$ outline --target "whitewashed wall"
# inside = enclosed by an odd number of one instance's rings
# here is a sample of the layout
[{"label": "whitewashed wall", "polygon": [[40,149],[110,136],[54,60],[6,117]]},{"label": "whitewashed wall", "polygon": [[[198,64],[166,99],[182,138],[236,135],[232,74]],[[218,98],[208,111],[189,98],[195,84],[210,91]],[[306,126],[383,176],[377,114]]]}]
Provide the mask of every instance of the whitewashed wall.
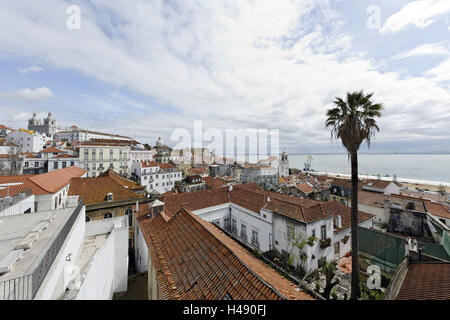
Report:
[{"label": "whitewashed wall", "polygon": [[[41,300],[58,299],[62,297],[70,280],[68,277],[64,277],[64,269],[74,265],[74,257],[78,257],[83,246],[85,230],[85,207],[83,206],[73,226],[60,250],[46,276],[35,296],[35,300]],[[66,258],[69,254],[73,255],[71,261],[67,261]]]},{"label": "whitewashed wall", "polygon": [[148,269],[149,249],[143,236],[142,231],[139,227],[138,223],[136,223],[136,219],[134,224],[135,226],[134,238],[135,250],[134,259],[135,257],[135,264],[137,273],[139,273],[147,271]]},{"label": "whitewashed wall", "polygon": [[25,211],[30,210],[30,214],[34,212],[34,209],[35,195],[31,195],[14,204],[10,206],[5,207],[2,211],[0,207],[0,217],[1,217],[24,214]]},{"label": "whitewashed wall", "polygon": [[112,299],[114,288],[115,255],[114,243],[115,231],[113,230],[106,241],[90,260],[89,264],[82,273],[81,276],[83,278],[81,286],[76,297],[76,300],[108,300]]}]

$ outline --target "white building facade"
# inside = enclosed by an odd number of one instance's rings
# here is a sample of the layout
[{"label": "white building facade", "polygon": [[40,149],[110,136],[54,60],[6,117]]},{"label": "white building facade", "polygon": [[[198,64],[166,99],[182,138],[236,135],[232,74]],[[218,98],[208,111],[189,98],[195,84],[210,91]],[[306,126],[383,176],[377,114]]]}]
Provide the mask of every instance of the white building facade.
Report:
[{"label": "white building facade", "polygon": [[132,178],[137,181],[146,188],[147,192],[151,193],[155,191],[161,194],[170,191],[175,188],[175,183],[182,180],[182,172],[178,168],[167,163],[162,163],[158,164],[152,161],[146,161],[142,162],[136,162],[132,164]]},{"label": "white building facade", "polygon": [[14,144],[18,145],[19,152],[26,153],[34,153],[38,152],[43,149],[47,141],[51,141],[51,138],[42,133],[38,133],[28,130],[23,129],[19,129],[10,133],[6,138],[6,141]]},{"label": "white building facade", "polygon": [[131,172],[129,164],[130,158],[130,147],[125,143],[98,143],[86,142],[81,144],[79,150],[79,156],[80,168],[87,170],[87,177],[96,177],[106,170],[111,169],[125,177],[129,177]]}]

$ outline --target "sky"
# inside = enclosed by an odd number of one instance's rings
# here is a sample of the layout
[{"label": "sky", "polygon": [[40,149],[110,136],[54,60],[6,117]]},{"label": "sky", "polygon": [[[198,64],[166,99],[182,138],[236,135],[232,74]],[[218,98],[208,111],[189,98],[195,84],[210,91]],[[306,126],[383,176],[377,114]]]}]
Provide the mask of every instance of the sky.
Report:
[{"label": "sky", "polygon": [[340,142],[330,140],[330,130],[325,128],[326,110],[332,108],[334,97],[343,97],[350,91],[374,92],[373,100],[384,104],[383,116],[378,120],[380,130],[370,148],[362,145],[361,152],[450,152],[450,0],[389,1],[287,0],[158,1],[88,0],[83,1],[43,0],[0,0],[0,123],[15,128],[26,127],[34,111],[42,119],[51,110],[59,125],[85,128],[131,136],[141,142],[154,144],[159,135],[168,146],[177,144],[171,138],[177,128],[194,129],[194,121],[202,121],[203,129],[279,129],[279,148],[292,153],[327,152],[345,152]]}]

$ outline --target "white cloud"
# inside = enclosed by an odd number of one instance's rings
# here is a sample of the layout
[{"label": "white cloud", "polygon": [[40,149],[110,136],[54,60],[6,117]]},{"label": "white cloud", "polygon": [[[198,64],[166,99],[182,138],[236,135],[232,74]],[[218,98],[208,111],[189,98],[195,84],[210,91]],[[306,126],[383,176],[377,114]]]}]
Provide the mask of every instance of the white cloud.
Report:
[{"label": "white cloud", "polygon": [[437,66],[431,69],[426,72],[426,75],[433,77],[434,80],[442,82],[446,81],[450,81],[450,58],[447,59]]},{"label": "white cloud", "polygon": [[[410,139],[412,135],[450,137],[450,92],[431,78],[423,77],[402,78],[395,72],[381,73],[372,59],[361,53],[350,35],[342,31],[336,21],[340,16],[327,6],[328,1],[299,1],[279,0],[275,6],[273,1],[183,1],[171,6],[165,1],[137,1],[131,6],[120,0],[100,0],[81,6],[82,19],[81,30],[67,30],[64,14],[67,3],[57,0],[27,2],[16,1],[6,2],[0,12],[0,28],[8,28],[9,32],[0,32],[0,54],[18,57],[34,58],[37,62],[64,70],[73,70],[117,88],[123,88],[149,98],[157,104],[170,106],[177,111],[154,110],[145,103],[122,100],[100,101],[88,97],[84,100],[91,109],[85,114],[61,108],[62,118],[67,117],[69,124],[86,119],[80,126],[87,126],[96,109],[102,110],[98,123],[124,134],[135,131],[139,138],[163,135],[169,143],[170,131],[178,127],[192,127],[194,119],[204,120],[205,126],[221,128],[280,128],[284,145],[300,147],[329,144],[329,131],[324,128],[325,113],[335,96],[343,96],[348,91],[363,89],[375,92],[375,100],[384,102],[386,106],[385,116],[380,120],[382,131],[376,140]],[[137,113],[128,112],[124,104],[138,109]],[[419,131],[415,123],[422,124]]]},{"label": "white cloud", "polygon": [[409,57],[421,56],[426,55],[449,55],[450,51],[448,45],[445,43],[430,43],[422,45],[421,45],[405,53],[400,54],[394,57],[393,59],[403,59]]},{"label": "white cloud", "polygon": [[446,0],[417,0],[409,3],[397,12],[389,17],[387,19],[384,25],[380,30],[381,33],[396,33],[404,29],[409,25],[413,25],[417,28],[424,28],[437,20],[439,16],[443,15],[450,12],[450,1]]},{"label": "white cloud", "polygon": [[27,101],[34,102],[41,101],[55,97],[51,90],[45,87],[40,87],[35,89],[30,89],[28,88],[20,90],[13,92],[6,92],[0,93],[0,97],[10,99],[26,100]]},{"label": "white cloud", "polygon": [[34,65],[31,66],[27,68],[23,68],[19,70],[19,72],[24,74],[35,73],[39,73],[44,71],[46,70],[42,67]]}]

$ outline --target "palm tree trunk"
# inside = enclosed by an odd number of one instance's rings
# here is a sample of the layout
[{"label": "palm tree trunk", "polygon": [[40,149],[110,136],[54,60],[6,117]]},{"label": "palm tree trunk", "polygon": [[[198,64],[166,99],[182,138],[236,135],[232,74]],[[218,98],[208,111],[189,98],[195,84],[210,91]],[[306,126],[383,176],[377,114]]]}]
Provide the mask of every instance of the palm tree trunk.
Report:
[{"label": "palm tree trunk", "polygon": [[359,263],[358,258],[359,254],[358,237],[358,218],[357,214],[358,210],[358,173],[357,152],[355,151],[351,153],[351,167],[352,183],[351,206],[351,229],[352,265],[351,288],[351,292],[350,299],[354,300],[360,297],[359,281]]}]

